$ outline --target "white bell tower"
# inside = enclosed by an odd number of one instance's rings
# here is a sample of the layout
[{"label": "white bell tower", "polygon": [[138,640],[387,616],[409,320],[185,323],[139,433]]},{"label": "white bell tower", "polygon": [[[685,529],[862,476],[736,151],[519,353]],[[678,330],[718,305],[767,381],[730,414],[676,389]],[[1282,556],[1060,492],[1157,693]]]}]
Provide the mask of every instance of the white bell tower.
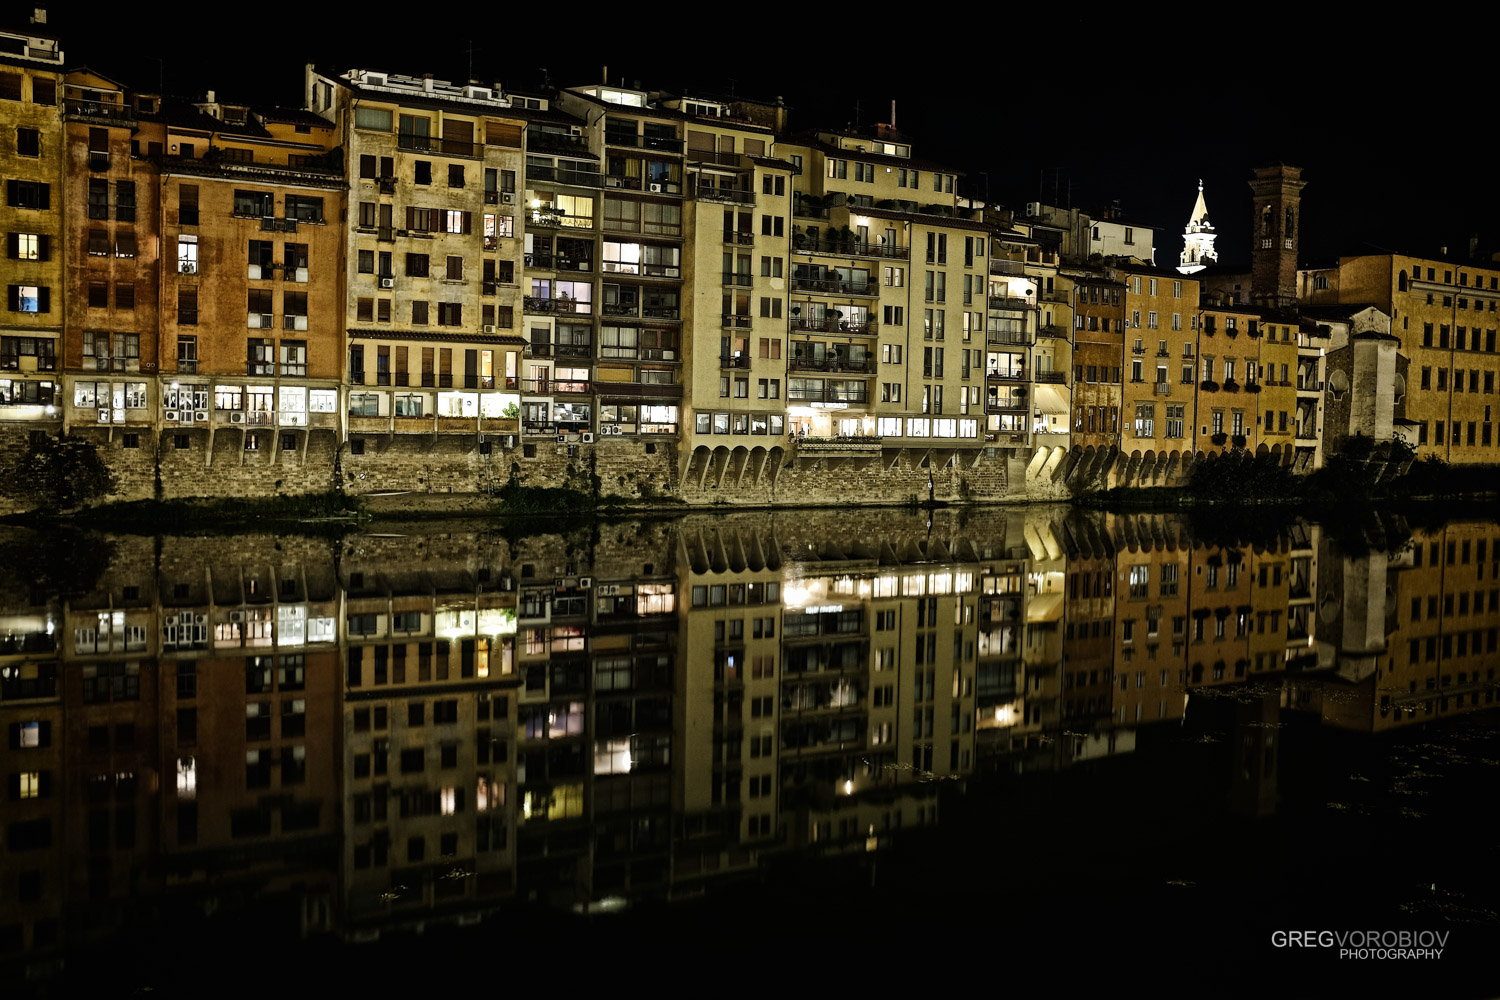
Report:
[{"label": "white bell tower", "polygon": [[1213,246],[1216,235],[1208,216],[1203,191],[1203,184],[1200,178],[1197,197],[1193,211],[1184,233],[1184,248],[1180,256],[1179,271],[1185,274],[1190,274],[1217,263],[1217,254]]}]

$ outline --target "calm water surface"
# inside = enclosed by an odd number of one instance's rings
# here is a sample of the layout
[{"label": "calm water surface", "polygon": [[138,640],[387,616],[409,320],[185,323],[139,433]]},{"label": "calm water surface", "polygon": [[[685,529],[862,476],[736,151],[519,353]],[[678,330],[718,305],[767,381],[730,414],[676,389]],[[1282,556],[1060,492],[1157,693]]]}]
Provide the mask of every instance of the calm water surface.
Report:
[{"label": "calm water surface", "polygon": [[[275,959],[293,992],[337,967],[344,985],[418,984],[657,982],[662,957],[714,958],[718,976],[793,974],[845,984],[885,979],[886,962],[917,962],[935,983],[1102,985],[1167,993],[1322,993],[1327,982],[1407,982],[1435,996],[1485,992],[1500,908],[1495,869],[1500,523],[1356,511],[1336,525],[1033,508],[1013,511],[880,511],[704,515],[523,531],[457,523],[379,526],[347,537],[38,535],[0,528],[10,574],[0,581],[0,721],[7,735],[0,817],[0,984],[41,994],[200,995],[232,970]],[[1442,957],[1341,957],[1338,949],[1275,947],[1275,931],[1447,931]]]}]

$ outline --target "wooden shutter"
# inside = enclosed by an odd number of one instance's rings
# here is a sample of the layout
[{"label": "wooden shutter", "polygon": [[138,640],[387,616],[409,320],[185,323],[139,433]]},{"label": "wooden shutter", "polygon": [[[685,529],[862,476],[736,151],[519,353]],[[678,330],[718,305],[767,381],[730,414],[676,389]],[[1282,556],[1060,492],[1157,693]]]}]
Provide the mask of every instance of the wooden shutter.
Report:
[{"label": "wooden shutter", "polygon": [[415,208],[411,206],[407,206],[406,211],[406,230],[411,231],[416,228],[415,217]]},{"label": "wooden shutter", "polygon": [[39,288],[38,297],[38,311],[41,313],[50,313],[50,288],[44,286]]},{"label": "wooden shutter", "polygon": [[744,143],[744,151],[747,155],[764,156],[765,152],[765,140],[745,138]]},{"label": "wooden shutter", "polygon": [[497,145],[518,148],[522,145],[522,133],[521,126],[517,124],[492,121],[486,121],[485,126],[485,142],[490,145]]},{"label": "wooden shutter", "polygon": [[39,237],[39,259],[42,261],[50,261],[50,236],[44,234]]},{"label": "wooden shutter", "polygon": [[462,212],[462,230],[463,234],[471,234],[472,230],[472,212],[468,211]]},{"label": "wooden shutter", "polygon": [[39,193],[38,204],[38,209],[50,209],[50,184],[38,184]]},{"label": "wooden shutter", "polygon": [[7,258],[15,259],[19,257],[19,234],[15,233],[7,233]]},{"label": "wooden shutter", "polygon": [[690,150],[712,152],[715,148],[715,141],[712,133],[690,130],[687,134],[688,138],[687,145]]}]

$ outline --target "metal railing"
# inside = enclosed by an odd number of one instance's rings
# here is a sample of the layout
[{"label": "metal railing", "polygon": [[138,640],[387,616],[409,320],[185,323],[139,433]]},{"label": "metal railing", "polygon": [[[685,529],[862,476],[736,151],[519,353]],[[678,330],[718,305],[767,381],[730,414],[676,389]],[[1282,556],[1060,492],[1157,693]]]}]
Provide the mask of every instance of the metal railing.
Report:
[{"label": "metal railing", "polygon": [[820,238],[816,240],[794,237],[793,244],[794,252],[829,254],[842,256],[871,257],[906,260],[910,258],[910,248],[882,242]]},{"label": "metal railing", "polygon": [[879,296],[879,286],[878,282],[866,281],[856,281],[838,278],[815,278],[794,276],[791,280],[792,290],[806,291],[825,294],[843,294],[867,296]]}]

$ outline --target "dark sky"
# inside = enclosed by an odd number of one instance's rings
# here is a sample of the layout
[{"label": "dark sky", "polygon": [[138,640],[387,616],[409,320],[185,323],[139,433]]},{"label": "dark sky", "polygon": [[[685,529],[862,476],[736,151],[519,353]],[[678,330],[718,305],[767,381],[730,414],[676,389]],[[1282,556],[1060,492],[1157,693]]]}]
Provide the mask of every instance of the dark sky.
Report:
[{"label": "dark sky", "polygon": [[918,154],[965,171],[971,191],[1014,206],[1041,197],[1091,207],[1118,201],[1125,215],[1157,228],[1158,263],[1174,261],[1201,176],[1226,264],[1248,263],[1251,168],[1277,160],[1304,167],[1304,264],[1377,246],[1431,253],[1444,244],[1459,253],[1477,233],[1483,250],[1500,250],[1500,198],[1490,166],[1496,91],[1482,51],[1453,38],[1489,28],[1449,18],[1365,20],[1278,10],[1279,21],[1229,21],[1202,8],[1176,17],[1162,8],[1116,9],[1105,16],[1001,21],[993,13],[942,17],[943,27],[912,33],[913,18],[887,32],[874,18],[879,8],[841,14],[754,19],[741,8],[732,24],[696,8],[678,8],[654,24],[636,9],[633,26],[597,19],[596,8],[559,10],[553,28],[494,12],[418,25],[375,4],[297,16],[295,31],[267,19],[264,35],[201,23],[186,37],[160,37],[157,20],[99,18],[78,7],[55,11],[50,26],[64,37],[69,64],[87,64],[145,88],[161,76],[168,92],[270,93],[281,102],[299,102],[303,62],[341,69],[357,66],[460,80],[470,77],[535,89],[545,74],[555,84],[595,83],[607,63],[612,81],[786,98],[796,127],[888,120],[891,101]]}]

